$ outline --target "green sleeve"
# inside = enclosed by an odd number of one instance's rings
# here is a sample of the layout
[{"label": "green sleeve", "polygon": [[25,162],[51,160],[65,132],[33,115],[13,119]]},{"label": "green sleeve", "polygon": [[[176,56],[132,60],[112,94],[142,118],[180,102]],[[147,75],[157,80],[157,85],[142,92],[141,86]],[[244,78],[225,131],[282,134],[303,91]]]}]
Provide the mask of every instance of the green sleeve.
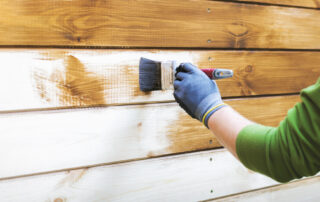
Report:
[{"label": "green sleeve", "polygon": [[248,168],[266,175],[280,182],[287,182],[293,179],[314,175],[320,170],[320,78],[316,84],[305,89],[301,93],[301,103],[296,104],[294,108],[290,109],[286,118],[282,121],[278,127],[269,127],[256,124],[250,125],[241,130],[236,141],[236,148],[239,159]]}]

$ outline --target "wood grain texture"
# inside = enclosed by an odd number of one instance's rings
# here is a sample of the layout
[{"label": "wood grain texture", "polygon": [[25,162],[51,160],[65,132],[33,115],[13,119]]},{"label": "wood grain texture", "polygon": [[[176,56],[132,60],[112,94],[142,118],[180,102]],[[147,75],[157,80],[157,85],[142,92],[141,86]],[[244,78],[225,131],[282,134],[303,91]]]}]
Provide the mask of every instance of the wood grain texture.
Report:
[{"label": "wood grain texture", "polygon": [[46,49],[34,50],[26,49],[1,49],[0,54],[0,106],[0,111],[73,107],[83,107],[105,105],[121,105],[131,103],[146,103],[174,101],[173,91],[156,91],[149,93],[141,92],[139,88],[138,69],[139,60],[141,56],[152,59],[164,61],[169,60],[176,60],[180,62],[190,62],[202,68],[228,68],[234,71],[234,78],[217,81],[222,97],[261,95],[297,93],[303,88],[315,83],[320,74],[320,52],[300,52],[232,51],[174,51],[144,50],[68,50]]},{"label": "wood grain texture", "polygon": [[70,202],[105,201],[175,201],[198,201],[237,193],[278,184],[278,183],[266,177],[248,170],[228,152],[224,150],[202,152],[147,160],[121,164],[62,172],[0,181],[0,191],[1,201],[5,202],[10,201],[66,201]]},{"label": "wood grain texture", "polygon": [[276,0],[236,0],[234,1],[247,2],[251,2],[266,3],[278,5],[285,5],[292,6],[305,7],[316,8],[320,8],[320,1],[318,0],[280,0],[282,1]]},{"label": "wood grain texture", "polygon": [[242,202],[255,202],[260,201],[258,202],[281,201],[296,201],[311,202],[318,201],[320,197],[319,189],[320,185],[320,176],[316,177],[310,178],[303,180],[297,181],[286,184],[279,185],[272,187],[250,192],[237,195],[229,197],[218,199],[220,200],[212,200],[212,202],[235,202],[233,201]]},{"label": "wood grain texture", "polygon": [[[58,170],[97,165],[108,163],[146,158],[177,153],[204,150],[221,146],[216,138],[198,121],[189,117],[176,103],[160,104],[129,106],[122,106],[102,108],[93,108],[22,113],[0,114],[0,157],[2,164],[0,168],[0,178],[4,178]],[[299,96],[282,96],[278,97],[243,99],[225,101],[232,107],[248,118],[259,123],[276,127],[286,115],[287,111],[299,100]]]},{"label": "wood grain texture", "polygon": [[317,10],[257,5],[214,1],[170,0],[157,1],[153,0],[138,0],[120,1],[116,0],[74,1],[49,1],[45,0],[27,1],[17,1],[3,0],[0,5],[0,45],[78,46],[138,47],[193,47],[238,48],[270,48],[293,49],[320,49],[320,25],[318,21],[320,14]]}]

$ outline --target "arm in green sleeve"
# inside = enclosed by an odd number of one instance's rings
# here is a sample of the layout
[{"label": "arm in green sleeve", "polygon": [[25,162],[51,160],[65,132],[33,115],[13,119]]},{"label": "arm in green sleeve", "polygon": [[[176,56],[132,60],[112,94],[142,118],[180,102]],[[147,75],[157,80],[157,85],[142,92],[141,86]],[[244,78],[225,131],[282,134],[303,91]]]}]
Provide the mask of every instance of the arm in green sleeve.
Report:
[{"label": "arm in green sleeve", "polygon": [[239,134],[236,141],[236,148],[238,157],[243,164],[250,169],[266,175],[280,182],[287,182],[293,179],[314,175],[320,171],[320,78],[316,84],[305,89],[301,93],[301,103],[296,104],[294,108],[290,109],[286,118],[280,123],[279,127],[268,127],[256,124],[250,125],[242,129]]}]

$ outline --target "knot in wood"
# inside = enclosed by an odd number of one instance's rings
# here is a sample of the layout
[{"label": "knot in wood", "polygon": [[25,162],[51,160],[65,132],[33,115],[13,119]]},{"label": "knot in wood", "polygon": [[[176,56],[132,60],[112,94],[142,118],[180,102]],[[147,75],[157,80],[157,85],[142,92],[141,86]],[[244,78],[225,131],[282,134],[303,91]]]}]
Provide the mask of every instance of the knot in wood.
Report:
[{"label": "knot in wood", "polygon": [[248,29],[246,25],[244,23],[240,22],[235,22],[237,23],[233,23],[227,26],[228,31],[232,36],[237,37],[241,37],[247,34],[248,33]]},{"label": "knot in wood", "polygon": [[245,72],[248,72],[249,73],[253,71],[253,66],[251,65],[249,65],[245,67]]},{"label": "knot in wood", "polygon": [[236,76],[239,78],[246,78],[248,75],[253,73],[254,69],[255,68],[251,65],[246,65],[248,66],[242,67],[236,70]]},{"label": "knot in wood", "polygon": [[65,201],[61,198],[58,198],[54,199],[54,202],[63,202]]}]

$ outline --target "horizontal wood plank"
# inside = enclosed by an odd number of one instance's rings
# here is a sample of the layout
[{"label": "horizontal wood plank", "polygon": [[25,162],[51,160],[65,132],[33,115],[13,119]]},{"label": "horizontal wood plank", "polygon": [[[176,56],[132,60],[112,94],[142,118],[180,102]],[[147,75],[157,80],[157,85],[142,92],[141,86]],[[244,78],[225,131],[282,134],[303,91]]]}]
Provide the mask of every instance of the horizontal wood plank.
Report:
[{"label": "horizontal wood plank", "polygon": [[[221,146],[216,138],[198,121],[189,117],[176,103],[161,104],[109,107],[36,112],[4,114],[0,114],[0,158],[2,163],[0,167],[0,178],[6,178],[43,172],[96,165],[158,156],[163,155],[209,149]],[[299,96],[284,96],[278,97],[244,99],[224,101],[242,114],[252,120],[262,124],[277,126],[286,115],[287,111],[299,100]]]},{"label": "horizontal wood plank", "polygon": [[241,194],[229,197],[218,199],[220,200],[212,200],[212,202],[235,202],[233,201],[242,202],[254,202],[258,201],[262,202],[277,201],[298,201],[311,202],[318,201],[320,197],[319,186],[320,188],[320,177],[318,176],[316,177],[310,178],[303,180],[297,181],[268,188]]},{"label": "horizontal wood plank", "polygon": [[314,83],[320,75],[320,52],[305,52],[231,51],[177,51],[141,50],[72,50],[42,49],[38,50],[24,49],[20,50],[12,49],[1,49],[0,54],[0,91],[1,96],[0,103],[0,111],[39,109],[73,107],[85,107],[103,105],[121,105],[131,103],[146,103],[174,101],[173,91],[154,91],[150,93],[141,92],[139,88],[138,76],[139,72],[138,64],[141,56],[161,61],[170,60],[176,60],[180,62],[190,62],[202,68],[228,68],[234,70],[234,78],[217,81],[223,97],[298,93],[302,89]]},{"label": "horizontal wood plank", "polygon": [[232,194],[273,185],[278,183],[269,178],[250,171],[243,167],[240,162],[233,157],[230,153],[224,150],[220,150],[167,157],[128,163],[62,172],[0,181],[0,191],[1,201],[5,202],[10,201],[67,201],[69,202],[106,201],[198,201]]},{"label": "horizontal wood plank", "polygon": [[277,48],[286,49],[320,49],[320,25],[318,21],[320,14],[317,10],[257,5],[238,3],[213,1],[171,0],[138,0],[120,1],[116,0],[102,1],[49,1],[45,0],[29,1],[24,0],[18,1],[5,0],[0,2],[0,45],[71,46],[97,46],[120,47],[194,47],[227,48]]},{"label": "horizontal wood plank", "polygon": [[282,1],[276,0],[236,0],[234,1],[247,2],[252,2],[265,3],[279,5],[295,6],[300,7],[320,8],[320,1],[318,0],[280,0]]}]

